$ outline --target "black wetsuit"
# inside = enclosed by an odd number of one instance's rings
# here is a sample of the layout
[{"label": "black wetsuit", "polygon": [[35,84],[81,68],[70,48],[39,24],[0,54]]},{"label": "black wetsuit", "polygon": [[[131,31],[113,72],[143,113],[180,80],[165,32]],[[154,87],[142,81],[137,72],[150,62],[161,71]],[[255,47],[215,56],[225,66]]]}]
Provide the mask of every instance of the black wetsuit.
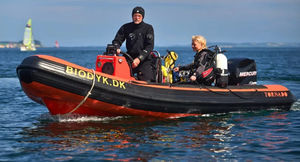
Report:
[{"label": "black wetsuit", "polygon": [[203,72],[209,69],[214,67],[213,59],[214,55],[215,54],[211,51],[207,49],[204,49],[199,52],[195,54],[194,58],[194,62],[188,65],[179,67],[179,70],[190,70],[190,76],[193,75],[195,75],[197,79],[196,78],[197,83],[208,85],[211,85],[214,79],[213,71],[208,75],[204,77],[203,74]]},{"label": "black wetsuit", "polygon": [[154,79],[154,69],[152,63],[152,58],[149,53],[153,50],[154,46],[154,34],[153,27],[150,25],[146,23],[142,22],[139,24],[135,24],[132,22],[130,23],[124,24],[118,31],[113,41],[112,40],[113,45],[117,46],[117,48],[120,48],[123,42],[126,40],[126,43],[127,53],[130,54],[133,59],[138,58],[139,58],[141,62],[140,62],[139,66],[134,69],[133,68],[133,73],[137,73],[137,76],[139,80],[149,81],[153,81]]}]

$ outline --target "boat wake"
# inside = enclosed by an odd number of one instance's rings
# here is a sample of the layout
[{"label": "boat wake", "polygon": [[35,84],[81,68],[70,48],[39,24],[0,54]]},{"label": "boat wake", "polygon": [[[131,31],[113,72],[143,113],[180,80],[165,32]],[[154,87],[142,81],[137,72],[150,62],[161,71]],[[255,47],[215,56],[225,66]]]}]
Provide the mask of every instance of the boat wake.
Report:
[{"label": "boat wake", "polygon": [[101,122],[106,121],[111,121],[125,118],[120,116],[118,117],[103,117],[89,116],[85,116],[69,117],[60,117],[62,116],[58,117],[58,121],[61,122],[83,122],[98,121],[96,122],[103,121]]},{"label": "boat wake", "polygon": [[41,120],[50,120],[52,121],[64,123],[64,122],[68,123],[66,122],[105,122],[117,120],[127,118],[126,116],[110,117],[91,116],[73,115],[75,114],[63,115],[56,115],[54,116],[48,113],[41,115]]},{"label": "boat wake", "polygon": [[299,99],[292,105],[291,110],[294,111],[300,111],[300,99]]}]

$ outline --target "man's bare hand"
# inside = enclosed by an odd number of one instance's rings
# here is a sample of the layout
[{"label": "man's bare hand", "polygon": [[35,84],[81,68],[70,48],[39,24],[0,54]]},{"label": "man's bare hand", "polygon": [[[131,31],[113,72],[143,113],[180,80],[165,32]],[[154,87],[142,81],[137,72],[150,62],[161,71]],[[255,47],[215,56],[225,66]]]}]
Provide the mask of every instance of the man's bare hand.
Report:
[{"label": "man's bare hand", "polygon": [[133,61],[132,66],[132,68],[136,68],[140,63],[140,62],[139,58],[135,58]]}]

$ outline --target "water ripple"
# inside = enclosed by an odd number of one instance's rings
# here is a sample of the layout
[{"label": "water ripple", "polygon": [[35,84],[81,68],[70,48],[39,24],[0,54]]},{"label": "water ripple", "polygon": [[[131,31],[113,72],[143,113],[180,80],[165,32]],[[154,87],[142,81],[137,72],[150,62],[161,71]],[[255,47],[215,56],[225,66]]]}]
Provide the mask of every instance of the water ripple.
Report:
[{"label": "water ripple", "polygon": [[[297,99],[290,111],[280,111],[274,110],[250,112],[238,112],[223,114],[214,114],[192,117],[169,119],[161,119],[137,117],[117,117],[111,118],[76,116],[51,116],[45,107],[32,101],[24,94],[16,77],[15,67],[29,54],[21,53],[17,50],[0,50],[0,67],[2,71],[0,78],[0,132],[0,161],[125,161],[300,161],[300,108],[299,63],[300,49],[262,48],[232,48],[227,50],[229,57],[248,57],[256,60],[259,74],[259,83],[270,84],[281,84],[290,89]],[[106,49],[72,48],[63,48],[61,49],[43,49],[39,52],[59,57],[83,66],[94,67],[94,60],[99,50],[103,51]],[[192,49],[188,48],[174,48],[181,59],[177,62],[184,65],[192,60]],[[163,51],[171,48],[159,48]]]}]

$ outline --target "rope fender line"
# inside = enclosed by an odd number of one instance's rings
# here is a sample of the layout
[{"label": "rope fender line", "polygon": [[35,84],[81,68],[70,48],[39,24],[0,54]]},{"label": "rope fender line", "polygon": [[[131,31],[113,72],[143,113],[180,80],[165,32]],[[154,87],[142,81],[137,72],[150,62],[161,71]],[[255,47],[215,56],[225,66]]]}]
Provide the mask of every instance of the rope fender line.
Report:
[{"label": "rope fender line", "polygon": [[82,106],[89,96],[90,96],[95,84],[95,78],[96,76],[95,71],[96,70],[92,69],[93,73],[93,80],[92,85],[90,89],[84,98],[74,109],[67,113],[68,114],[70,114],[77,110],[80,106]]}]

